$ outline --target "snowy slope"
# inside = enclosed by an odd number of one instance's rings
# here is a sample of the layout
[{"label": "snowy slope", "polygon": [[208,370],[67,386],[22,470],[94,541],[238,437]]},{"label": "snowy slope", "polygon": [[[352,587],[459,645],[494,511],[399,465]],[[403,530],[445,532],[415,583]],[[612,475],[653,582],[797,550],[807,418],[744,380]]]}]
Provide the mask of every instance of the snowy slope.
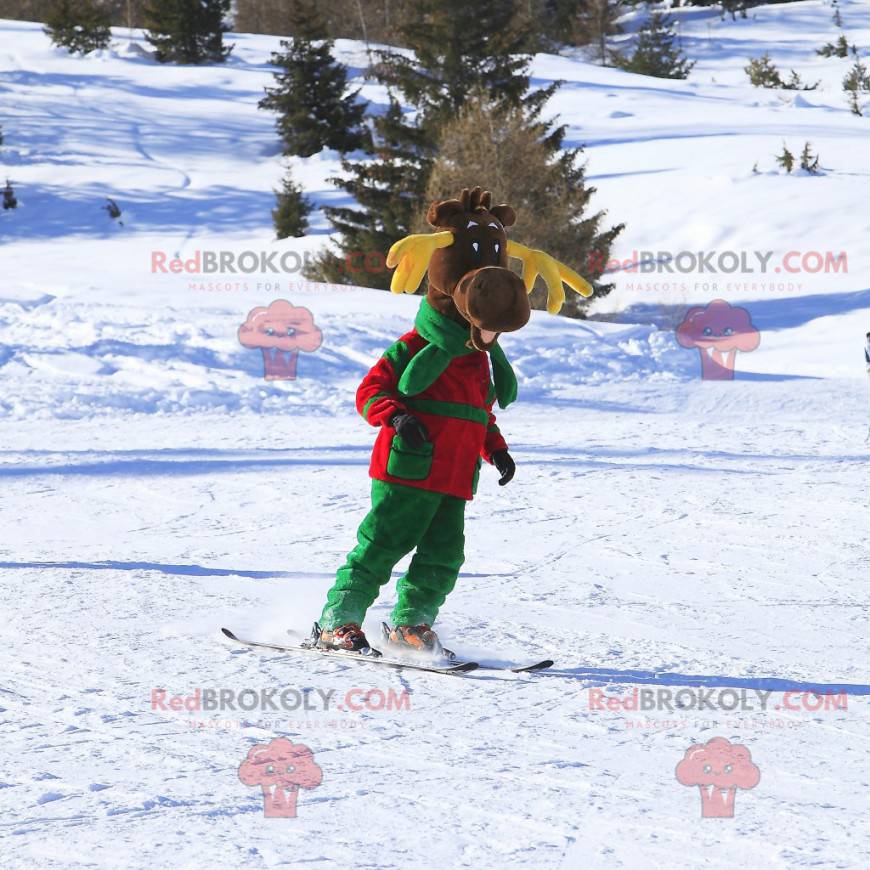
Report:
[{"label": "snowy slope", "polygon": [[[556,658],[554,671],[528,678],[481,672],[459,680],[232,649],[218,632],[221,624],[279,642],[290,627],[306,631],[366,509],[372,431],[353,412],[353,391],[368,366],[413,320],[416,298],[305,283],[298,274],[193,276],[151,273],[153,251],[190,258],[199,250],[306,252],[326,243],[328,226],[317,212],[307,239],[273,242],[268,212],[282,171],[271,118],[255,109],[277,38],[237,34],[231,62],[222,67],[163,67],[142,56],[124,30],[113,49],[83,60],[54,51],[36,24],[0,21],[0,157],[22,205],[0,215],[0,580],[5,616],[0,668],[2,855],[3,867],[267,867],[332,862],[389,868],[416,862],[448,867],[868,866],[867,789],[870,678],[867,671],[868,386],[860,351],[870,320],[867,268],[868,120],[850,115],[838,86],[848,62],[813,55],[835,33],[828,4],[807,2],[756,9],[753,21],[721,22],[715,9],[678,10],[686,51],[699,62],[687,82],[654,81],[585,63],[577,55],[535,57],[536,81],[566,80],[552,104],[586,152],[597,205],[628,225],[613,255],[631,263],[641,251],[773,251],[848,251],[848,272],[766,277],[792,287],[751,287],[758,275],[658,275],[613,271],[616,288],[584,323],[535,314],[526,330],[502,340],[520,379],[521,400],[498,418],[518,464],[517,478],[503,490],[489,468],[468,511],[467,562],[438,624],[457,651],[489,661]],[[762,337],[759,349],[739,356],[735,383],[701,382],[697,352],[679,347],[673,329],[688,308],[718,296],[746,307]],[[236,332],[251,308],[282,297],[309,308],[324,336],[321,350],[300,356],[296,382],[264,381],[262,356],[239,345]],[[323,784],[300,794],[297,819],[264,819],[261,792],[240,782],[237,769],[251,746],[282,735],[311,747]],[[674,770],[689,746],[719,735],[750,748],[761,783],[737,794],[734,819],[702,819],[698,789],[678,784]],[[308,691],[311,709],[193,711],[153,708],[154,690],[188,698],[198,689]],[[705,688],[745,690],[749,709],[623,709],[591,709],[590,689],[629,701],[635,689]],[[749,87],[741,66],[764,51],[822,88],[787,97]],[[294,162],[295,175],[318,206],[341,201],[327,179],[339,169],[334,153]],[[784,175],[772,160],[784,140],[797,152],[809,140],[822,155],[822,176]],[[870,3],[840,5],[850,41],[870,51]],[[351,690],[402,693],[410,693],[402,710],[349,709]],[[846,691],[846,709],[815,709],[815,694],[784,698],[784,688]],[[341,58],[359,72],[367,59],[359,44],[339,42]],[[369,614],[372,633],[392,608],[392,586]],[[123,209],[121,228],[101,208],[108,196]],[[363,82],[365,97],[382,104],[380,88]]]}]

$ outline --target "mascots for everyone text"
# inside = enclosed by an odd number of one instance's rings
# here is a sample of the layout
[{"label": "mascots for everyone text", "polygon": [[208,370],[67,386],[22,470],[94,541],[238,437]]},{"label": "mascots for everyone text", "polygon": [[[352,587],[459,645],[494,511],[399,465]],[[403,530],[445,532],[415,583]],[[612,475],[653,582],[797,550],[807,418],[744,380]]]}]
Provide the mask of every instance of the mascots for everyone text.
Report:
[{"label": "mascots for everyone text", "polygon": [[[498,340],[500,333],[520,330],[530,319],[528,295],[540,273],[548,287],[548,312],[557,314],[565,298],[562,282],[586,297],[593,288],[579,275],[545,253],[508,241],[505,230],[516,222],[516,214],[509,205],[491,205],[491,194],[476,187],[452,199],[432,203],[426,216],[435,233],[408,236],[392,246],[386,264],[396,268],[391,284],[393,293],[414,293],[428,268],[428,290],[411,329],[391,346],[365,377],[356,393],[357,410],[369,424],[380,428],[371,458],[372,504],[357,533],[358,543],[339,570],[313,637],[319,647],[375,654],[361,628],[365,614],[400,559],[416,548],[408,569],[397,585],[398,599],[384,637],[391,647],[437,655],[445,653],[431,628],[444,601],[454,587],[464,556],[464,507],[476,491],[482,459],[496,466],[503,486],[512,479],[516,468],[491,410],[495,400],[503,410],[517,398],[517,381]],[[523,279],[508,269],[508,257],[523,261]]]}]

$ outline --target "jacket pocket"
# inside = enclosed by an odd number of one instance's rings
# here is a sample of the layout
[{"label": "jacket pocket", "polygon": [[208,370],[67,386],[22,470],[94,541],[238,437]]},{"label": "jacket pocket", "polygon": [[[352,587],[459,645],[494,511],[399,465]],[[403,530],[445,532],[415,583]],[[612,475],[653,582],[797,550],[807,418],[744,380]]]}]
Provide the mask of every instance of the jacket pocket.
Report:
[{"label": "jacket pocket", "polygon": [[433,460],[433,446],[432,442],[426,442],[419,447],[412,447],[397,433],[392,440],[387,467],[387,472],[392,476],[409,480],[423,480],[429,477]]}]

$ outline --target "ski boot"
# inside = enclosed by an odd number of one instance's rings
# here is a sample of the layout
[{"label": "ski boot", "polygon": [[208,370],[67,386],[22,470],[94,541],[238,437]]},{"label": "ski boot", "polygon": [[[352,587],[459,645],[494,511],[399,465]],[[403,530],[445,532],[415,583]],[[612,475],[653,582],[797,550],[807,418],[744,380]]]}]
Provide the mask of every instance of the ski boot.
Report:
[{"label": "ski boot", "polygon": [[334,629],[322,629],[315,621],[312,632],[311,645],[321,649],[353,652],[368,655],[379,656],[379,652],[371,647],[360,625],[356,623],[348,623]]},{"label": "ski boot", "polygon": [[453,652],[444,648],[441,644],[436,633],[426,624],[411,626],[396,626],[391,628],[387,623],[382,623],[384,637],[387,644],[397,651],[420,653],[433,658],[443,658],[450,661],[455,660],[456,656]]}]

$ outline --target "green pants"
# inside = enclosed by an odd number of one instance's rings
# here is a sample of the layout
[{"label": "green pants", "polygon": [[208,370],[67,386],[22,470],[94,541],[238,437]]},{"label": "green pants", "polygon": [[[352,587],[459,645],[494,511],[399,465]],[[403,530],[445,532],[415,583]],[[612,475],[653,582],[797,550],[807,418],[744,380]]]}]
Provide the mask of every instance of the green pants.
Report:
[{"label": "green pants", "polygon": [[378,595],[381,586],[390,579],[392,569],[400,559],[416,547],[410,566],[397,583],[398,600],[391,617],[393,625],[433,624],[441,606],[454,587],[464,556],[464,516],[466,500],[448,495],[372,479],[372,506],[357,532],[358,545],[348,554],[345,564],[338,570],[335,583],[329,591],[321,619],[321,627],[331,629],[350,622],[362,624],[366,612]]}]

